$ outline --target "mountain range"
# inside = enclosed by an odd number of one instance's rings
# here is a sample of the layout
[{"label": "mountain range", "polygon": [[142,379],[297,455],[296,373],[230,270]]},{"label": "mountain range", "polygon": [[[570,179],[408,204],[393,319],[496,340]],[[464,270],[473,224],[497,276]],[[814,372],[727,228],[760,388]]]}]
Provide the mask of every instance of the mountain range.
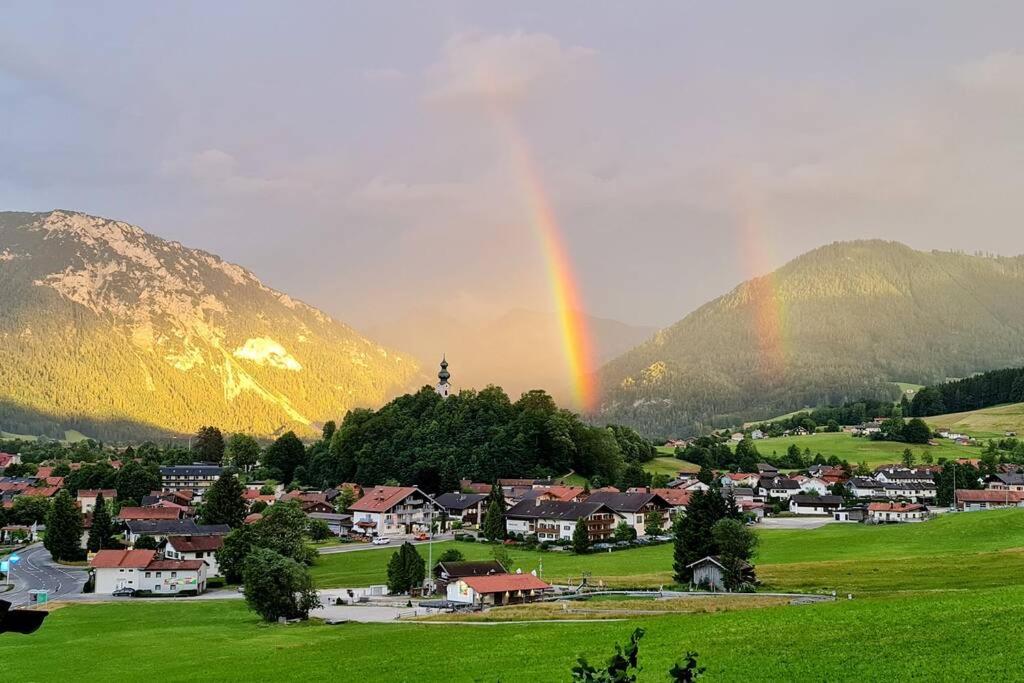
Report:
[{"label": "mountain range", "polygon": [[799,408],[866,398],[900,397],[894,382],[929,383],[991,369],[1024,364],[1024,257],[997,257],[938,251],[926,252],[888,241],[860,241],[830,244],[800,256],[769,275],[746,281],[601,368],[602,402],[597,419],[631,424],[650,436],[681,436],[714,426],[726,426],[750,419],[764,419]]},{"label": "mountain range", "polygon": [[289,429],[311,436],[326,419],[340,419],[350,407],[379,404],[426,379],[414,360],[366,338],[318,310],[264,285],[253,273],[211,254],[161,239],[126,223],[67,211],[0,214],[0,430],[60,437],[70,428],[98,438],[112,439],[190,433],[205,423],[267,437]]}]

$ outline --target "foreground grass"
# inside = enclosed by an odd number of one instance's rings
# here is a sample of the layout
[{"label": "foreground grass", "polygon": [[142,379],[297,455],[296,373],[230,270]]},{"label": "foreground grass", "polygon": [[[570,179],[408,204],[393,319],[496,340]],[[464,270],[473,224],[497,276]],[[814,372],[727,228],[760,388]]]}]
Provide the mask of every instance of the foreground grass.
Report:
[{"label": "foreground grass", "polygon": [[[881,526],[834,524],[811,530],[760,530],[761,545],[756,560],[758,575],[767,588],[782,591],[898,591],[941,588],[984,587],[1024,582],[1024,572],[1020,572],[1024,557],[1024,510],[1011,509],[946,515],[924,523]],[[577,583],[583,572],[590,572],[590,584],[619,588],[653,588],[672,585],[672,545],[668,544],[624,551],[577,556],[570,553],[542,553],[512,549],[513,569],[538,572],[550,583]],[[321,556],[311,571],[319,587],[354,587],[386,582],[386,565],[395,547]],[[493,546],[487,544],[447,542],[434,544],[434,559],[448,548],[457,548],[468,559],[491,559]],[[417,546],[418,551],[427,558],[426,546]]]},{"label": "foreground grass", "polygon": [[323,680],[350,681],[566,681],[577,656],[601,662],[639,625],[648,631],[640,646],[641,681],[664,681],[670,664],[686,649],[698,651],[709,681],[1023,680],[1024,659],[1008,655],[1024,647],[1024,587],[1009,588],[846,601],[709,614],[652,616],[620,622],[472,625],[423,624],[263,625],[238,601],[212,601],[75,605],[53,612],[37,635],[0,637],[0,658],[7,679],[22,681],[55,681],[87,671],[90,681],[152,681],[157,664],[161,681]]}]

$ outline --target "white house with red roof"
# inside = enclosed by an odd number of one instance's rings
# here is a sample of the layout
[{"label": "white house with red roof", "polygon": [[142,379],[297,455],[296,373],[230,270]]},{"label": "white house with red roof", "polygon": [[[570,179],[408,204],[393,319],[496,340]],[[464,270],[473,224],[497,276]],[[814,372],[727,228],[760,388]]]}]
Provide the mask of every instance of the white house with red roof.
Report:
[{"label": "white house with red roof", "polygon": [[137,591],[146,591],[156,594],[175,594],[187,591],[204,592],[207,584],[207,565],[201,560],[188,560],[168,559],[153,550],[101,550],[93,556],[90,565],[95,579],[94,590],[95,594],[110,594],[115,591],[127,588]]},{"label": "white house with red roof", "polygon": [[898,522],[919,522],[928,519],[929,512],[926,506],[922,504],[903,502],[873,502],[868,505],[868,520],[875,523]]},{"label": "white house with red roof", "polygon": [[389,536],[414,533],[420,531],[428,531],[432,520],[438,517],[440,508],[432,498],[415,487],[377,486],[365,492],[364,496],[350,506],[348,512],[353,516],[353,530],[367,535]]},{"label": "white house with red roof", "polygon": [[185,536],[167,536],[163,550],[165,557],[169,559],[186,560],[199,560],[205,562],[207,566],[207,575],[212,576],[219,576],[220,572],[215,553],[223,547],[225,537],[220,535],[183,535]]},{"label": "white house with red roof", "polygon": [[545,591],[553,590],[551,586],[534,575],[521,573],[513,574],[497,574],[462,577],[446,586],[446,597],[451,602],[470,604],[483,604],[487,602],[496,605],[514,604],[530,602],[543,595]]}]

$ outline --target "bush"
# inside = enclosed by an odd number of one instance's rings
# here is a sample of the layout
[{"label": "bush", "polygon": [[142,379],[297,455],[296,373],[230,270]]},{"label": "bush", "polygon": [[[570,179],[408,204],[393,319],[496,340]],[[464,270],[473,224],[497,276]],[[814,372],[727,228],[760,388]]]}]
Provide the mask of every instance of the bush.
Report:
[{"label": "bush", "polygon": [[267,548],[254,548],[245,559],[243,569],[246,603],[265,620],[271,622],[283,617],[289,619],[299,618],[306,619],[311,609],[322,606],[307,568],[294,560]]}]

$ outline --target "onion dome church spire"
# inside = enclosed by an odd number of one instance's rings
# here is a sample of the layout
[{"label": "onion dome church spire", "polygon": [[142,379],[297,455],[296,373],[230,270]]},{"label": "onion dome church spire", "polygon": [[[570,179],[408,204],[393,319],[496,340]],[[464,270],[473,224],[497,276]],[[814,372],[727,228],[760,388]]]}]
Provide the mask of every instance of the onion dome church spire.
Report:
[{"label": "onion dome church spire", "polygon": [[439,381],[436,388],[437,393],[444,398],[448,397],[450,393],[450,383],[449,385],[450,374],[448,371],[448,364],[444,355],[443,355],[438,374]]}]

